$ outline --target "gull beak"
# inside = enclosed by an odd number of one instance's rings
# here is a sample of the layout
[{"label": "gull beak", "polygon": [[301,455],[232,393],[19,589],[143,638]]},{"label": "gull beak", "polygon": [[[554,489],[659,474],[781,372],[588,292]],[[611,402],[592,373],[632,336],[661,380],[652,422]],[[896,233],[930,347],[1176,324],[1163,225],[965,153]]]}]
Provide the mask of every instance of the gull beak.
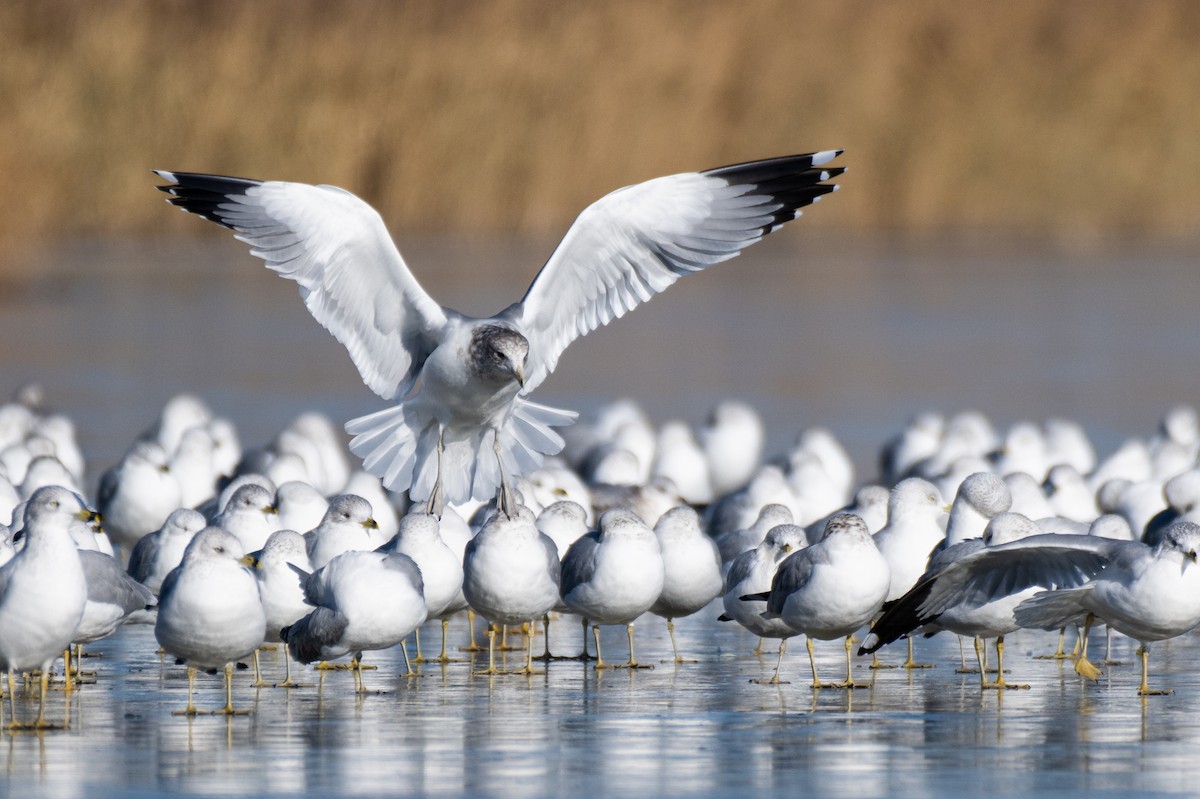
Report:
[{"label": "gull beak", "polygon": [[513,373],[520,387],[524,387],[526,380],[526,376],[524,366],[523,364],[517,364],[513,363]]},{"label": "gull beak", "polygon": [[76,519],[83,521],[92,523],[98,526],[102,519],[101,514],[95,510],[84,508],[74,515]]},{"label": "gull beak", "polygon": [[239,560],[239,563],[244,566],[255,569],[260,568],[260,560],[253,554],[248,554]]},{"label": "gull beak", "polygon": [[952,505],[950,504],[945,504],[942,508],[943,512],[948,513],[950,513],[952,509]]},{"label": "gull beak", "polygon": [[277,515],[279,512],[277,506],[273,505],[267,505],[261,509],[263,513]]},{"label": "gull beak", "polygon": [[373,517],[369,517],[361,523],[364,528],[368,530],[376,530],[380,528],[377,522]]}]

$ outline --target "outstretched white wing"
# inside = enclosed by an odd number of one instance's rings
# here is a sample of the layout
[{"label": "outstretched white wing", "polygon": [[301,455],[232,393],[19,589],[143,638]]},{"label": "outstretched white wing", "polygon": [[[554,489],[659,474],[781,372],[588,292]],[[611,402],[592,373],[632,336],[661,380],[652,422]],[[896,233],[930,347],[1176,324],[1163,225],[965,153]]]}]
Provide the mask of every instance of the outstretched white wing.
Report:
[{"label": "outstretched white wing", "polygon": [[673,284],[679,277],[733,257],[800,213],[799,209],[838,187],[822,182],[842,173],[845,168],[820,168],[843,151],[835,150],[745,163],[701,172],[662,177],[615,191],[584,209],[520,302],[505,312],[518,323],[531,344],[524,393],[534,389],[555,367],[563,350],[575,339],[620,316]]},{"label": "outstretched white wing", "polygon": [[263,182],[240,178],[179,172],[155,171],[172,185],[158,187],[171,195],[170,203],[232,229],[271,270],[298,283],[301,296],[312,315],[347,348],[366,385],[387,400],[407,393],[427,355],[435,348],[447,312],[427,295],[409,271],[376,211],[358,197],[336,187],[283,182]]}]

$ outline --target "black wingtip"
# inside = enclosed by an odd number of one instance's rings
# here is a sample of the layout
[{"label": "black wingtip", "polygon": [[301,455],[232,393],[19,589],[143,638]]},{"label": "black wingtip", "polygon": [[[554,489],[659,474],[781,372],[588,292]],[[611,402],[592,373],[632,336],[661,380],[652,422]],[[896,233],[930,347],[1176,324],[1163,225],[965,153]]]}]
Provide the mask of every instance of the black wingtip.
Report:
[{"label": "black wingtip", "polygon": [[770,595],[770,591],[743,595],[738,598],[742,601],[767,601]]}]

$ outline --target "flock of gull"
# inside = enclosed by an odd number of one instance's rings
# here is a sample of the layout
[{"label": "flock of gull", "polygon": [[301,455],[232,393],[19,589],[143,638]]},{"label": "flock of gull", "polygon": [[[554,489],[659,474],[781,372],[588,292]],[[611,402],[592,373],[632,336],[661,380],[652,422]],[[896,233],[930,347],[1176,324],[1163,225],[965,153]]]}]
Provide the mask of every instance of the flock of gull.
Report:
[{"label": "flock of gull", "polygon": [[[878,483],[859,484],[851,460],[834,436],[820,428],[806,429],[784,453],[766,461],[763,424],[753,408],[736,401],[721,402],[701,427],[674,420],[656,428],[631,400],[613,402],[568,431],[562,455],[512,482],[516,508],[475,501],[445,506],[439,518],[354,466],[340,432],[319,413],[304,413],[262,448],[243,450],[235,426],[189,394],[175,397],[88,497],[84,462],[69,418],[42,410],[39,391],[27,388],[0,409],[0,523],[0,664],[8,676],[9,727],[46,726],[46,688],[60,655],[69,688],[81,647],[111,634],[125,623],[153,624],[159,646],[188,669],[187,715],[196,715],[192,688],[196,670],[224,670],[227,701],[216,713],[234,714],[234,664],[253,659],[256,684],[264,685],[256,654],[262,646],[283,646],[290,655],[282,687],[295,687],[290,662],[353,668],[356,689],[363,692],[362,653],[402,646],[408,675],[415,674],[405,640],[415,635],[418,658],[446,662],[446,624],[461,612],[486,619],[489,656],[483,673],[501,673],[494,656],[498,637],[524,636],[521,674],[535,674],[534,630],[554,613],[577,615],[582,625],[582,657],[599,669],[646,667],[635,658],[634,625],[647,612],[665,619],[680,663],[672,622],[720,603],[719,619],[778,642],[779,662],[767,683],[778,682],[787,640],[804,635],[815,688],[853,688],[854,644],[860,655],[907,636],[908,656],[900,667],[915,668],[913,640],[944,630],[974,640],[982,689],[1021,688],[1004,679],[1003,637],[1019,628],[1079,631],[1074,651],[1067,653],[1063,634],[1054,657],[1072,658],[1081,677],[1094,680],[1101,671],[1088,654],[1089,631],[1102,626],[1140,642],[1142,695],[1147,695],[1148,645],[1188,632],[1200,622],[1200,423],[1193,408],[1173,408],[1152,437],[1130,439],[1102,460],[1079,424],[1059,419],[998,429],[979,413],[919,414],[882,449]],[[822,683],[813,656],[814,642],[837,640],[846,646],[846,679]],[[625,626],[629,657],[615,664],[601,656],[599,625]],[[36,721],[20,721],[16,674],[41,682]],[[440,621],[441,654],[422,654],[419,629]],[[994,640],[996,663],[989,664],[983,641]],[[550,651],[547,626],[542,660],[560,659]]]}]

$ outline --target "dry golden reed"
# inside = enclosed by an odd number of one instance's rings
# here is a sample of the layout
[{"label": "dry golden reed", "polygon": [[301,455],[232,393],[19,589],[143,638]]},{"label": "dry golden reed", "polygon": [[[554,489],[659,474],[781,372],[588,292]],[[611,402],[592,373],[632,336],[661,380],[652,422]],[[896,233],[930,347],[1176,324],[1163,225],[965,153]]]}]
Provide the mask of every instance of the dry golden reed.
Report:
[{"label": "dry golden reed", "polygon": [[204,228],[165,211],[148,170],[155,167],[332,183],[349,188],[375,204],[395,229],[439,231],[561,231],[585,204],[615,187],[666,173],[815,148],[847,147],[845,190],[813,213],[807,224],[846,230],[1021,229],[1048,232],[1194,233],[1200,194],[1200,4],[1189,2],[1046,1],[786,2],[781,0],[601,2],[228,2],[56,2],[0,3],[0,174],[8,200],[0,221],[0,243],[6,251],[55,236],[196,233]]}]

